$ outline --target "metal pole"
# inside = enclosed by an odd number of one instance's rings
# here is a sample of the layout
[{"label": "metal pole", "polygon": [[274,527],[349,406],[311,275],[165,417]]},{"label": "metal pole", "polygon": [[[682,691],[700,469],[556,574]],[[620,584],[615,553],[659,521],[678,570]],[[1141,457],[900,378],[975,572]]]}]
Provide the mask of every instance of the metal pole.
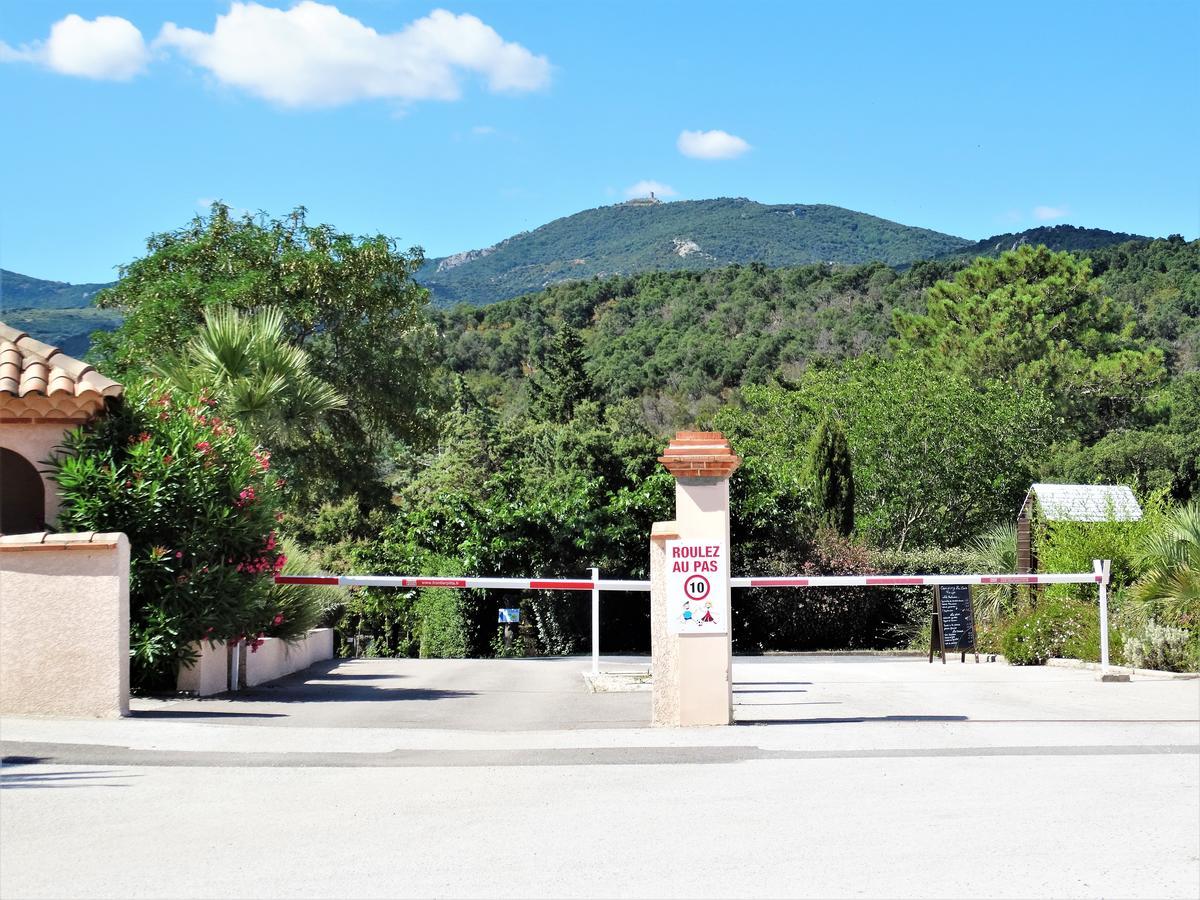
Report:
[{"label": "metal pole", "polygon": [[591,639],[592,661],[592,676],[599,676],[600,609],[599,569],[593,566],[590,571],[593,584],[591,610]]},{"label": "metal pole", "polygon": [[1101,672],[1102,676],[1108,673],[1109,667],[1108,607],[1107,598],[1107,591],[1111,561],[1094,560],[1094,568],[1097,574],[1103,576],[1099,581],[1100,648],[1101,666]]},{"label": "metal pole", "polygon": [[240,682],[240,659],[241,645],[240,641],[236,641],[231,644],[232,653],[230,661],[230,691],[238,691]]}]

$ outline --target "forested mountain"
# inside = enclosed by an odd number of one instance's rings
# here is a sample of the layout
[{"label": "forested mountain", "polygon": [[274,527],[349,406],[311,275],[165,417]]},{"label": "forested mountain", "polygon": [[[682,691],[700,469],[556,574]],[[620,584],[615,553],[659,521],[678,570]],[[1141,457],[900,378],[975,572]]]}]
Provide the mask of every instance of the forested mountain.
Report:
[{"label": "forested mountain", "polygon": [[[754,346],[750,373],[741,380],[753,380],[760,361],[771,360],[787,370],[813,356],[860,351],[886,332],[889,309],[979,255],[993,256],[1024,243],[1091,255],[1099,268],[1115,270],[1115,283],[1133,279],[1122,299],[1144,305],[1148,326],[1193,361],[1199,351],[1186,340],[1189,314],[1173,267],[1169,273],[1146,267],[1148,257],[1129,242],[1149,240],[1128,234],[1062,225],[1000,235],[975,242],[831,206],[764,205],[740,198],[665,203],[638,201],[581,212],[503,241],[495,247],[426,261],[416,279],[430,290],[434,307],[475,306],[549,290],[536,305],[568,297],[603,296],[634,280],[640,303],[655,292],[685,295],[695,288],[701,305],[724,293],[738,294],[752,277],[735,269],[708,278],[700,275],[738,265],[800,270],[771,277],[754,289],[768,298],[776,297],[775,283],[804,284],[802,308],[767,313],[780,318],[765,335],[738,327],[735,343]],[[106,284],[66,284],[0,270],[0,312],[8,323],[76,355],[86,353],[92,331],[117,328],[120,313],[91,306],[96,295]],[[728,380],[711,376],[687,376],[693,392]],[[656,329],[652,323],[641,323],[624,340],[631,346]],[[676,366],[642,357],[634,367]],[[1143,299],[1138,286],[1153,281],[1155,289]],[[1120,243],[1134,248],[1114,255],[1107,249]],[[679,278],[644,278],[654,273],[678,273]],[[783,293],[799,302],[796,290],[785,287]],[[637,316],[631,305],[620,316]],[[632,375],[614,376],[614,384]]]},{"label": "forested mountain", "polygon": [[772,267],[824,262],[850,264],[878,261],[895,266],[964,249],[970,241],[930,230],[903,225],[866,214],[827,205],[765,205],[745,199],[716,199],[664,203],[632,202],[583,211],[510,238],[490,248],[429,260],[416,279],[431,290],[435,304],[445,306],[459,302],[482,305],[535,291],[563,281],[668,270],[700,271],[732,264],[757,262]]},{"label": "forested mountain", "polygon": [[122,316],[116,312],[92,307],[95,295],[109,284],[72,284],[35,278],[6,270],[0,270],[0,318],[11,326],[26,331],[38,339],[60,348],[70,355],[81,356],[88,351],[92,331],[114,329],[120,324]]},{"label": "forested mountain", "polygon": [[[769,269],[761,264],[733,265],[701,272],[661,272],[552,286],[543,292],[481,308],[460,307],[435,313],[449,367],[489,396],[513,390],[523,373],[535,365],[545,343],[565,324],[582,331],[591,374],[610,399],[642,397],[648,420],[663,425],[738,386],[794,377],[808,365],[837,361],[885,346],[892,331],[893,309],[922,310],[925,289],[966,265],[962,259],[920,262],[899,273],[881,262],[849,266],[815,265]],[[1173,240],[1135,241],[1088,253],[1108,295],[1134,309],[1140,337],[1163,350],[1169,368],[1176,371],[1200,369],[1200,241]]]},{"label": "forested mountain", "polygon": [[13,310],[81,308],[91,305],[96,293],[109,285],[104,283],[84,284],[72,284],[35,278],[6,270],[0,269],[0,309],[6,313]]},{"label": "forested mountain", "polygon": [[955,251],[954,255],[969,258],[980,256],[994,256],[1026,244],[1034,246],[1043,245],[1052,250],[1080,253],[1131,241],[1142,241],[1150,239],[1144,236],[1093,228],[1084,228],[1064,224],[1061,225],[1037,227],[1020,232],[1000,234],[982,240]]}]

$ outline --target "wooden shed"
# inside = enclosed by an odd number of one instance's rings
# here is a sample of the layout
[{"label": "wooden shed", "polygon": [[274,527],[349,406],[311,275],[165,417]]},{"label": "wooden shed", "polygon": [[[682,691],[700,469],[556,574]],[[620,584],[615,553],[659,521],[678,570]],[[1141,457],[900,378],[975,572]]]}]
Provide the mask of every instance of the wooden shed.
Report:
[{"label": "wooden shed", "polygon": [[1034,483],[1028,491],[1017,518],[1017,573],[1026,574],[1036,571],[1037,554],[1033,539],[1035,521],[1051,522],[1060,521],[1082,522],[1135,521],[1141,518],[1142,510],[1130,487],[1122,485],[1089,485]]}]

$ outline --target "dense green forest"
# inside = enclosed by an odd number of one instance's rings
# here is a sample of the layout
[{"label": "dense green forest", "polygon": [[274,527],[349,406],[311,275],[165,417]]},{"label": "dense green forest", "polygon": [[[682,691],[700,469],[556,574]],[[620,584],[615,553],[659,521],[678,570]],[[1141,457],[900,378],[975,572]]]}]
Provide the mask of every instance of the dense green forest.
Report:
[{"label": "dense green forest", "polygon": [[[445,367],[463,376],[479,394],[519,408],[523,374],[533,368],[544,344],[564,325],[580,330],[586,348],[588,372],[608,400],[639,399],[649,426],[659,431],[686,423],[701,410],[713,410],[731,389],[777,378],[787,382],[812,365],[827,365],[871,351],[885,351],[893,334],[893,310],[921,311],[928,288],[969,265],[967,260],[921,261],[899,273],[880,263],[841,267],[824,264],[776,269],[757,264],[696,272],[651,273],[555,285],[541,293],[477,309],[464,306],[430,313],[442,337]],[[1162,351],[1170,372],[1200,368],[1200,245],[1176,239],[1130,242],[1087,254],[1105,292],[1133,311],[1136,335]]]},{"label": "dense green forest", "polygon": [[[654,460],[677,426],[719,428],[746,461],[733,480],[733,569],[742,573],[1013,570],[1013,517],[1032,480],[1130,483],[1147,508],[1141,523],[1039,534],[1046,564],[1073,571],[1099,557],[1114,559],[1117,657],[1182,668],[1200,661],[1200,613],[1188,586],[1199,578],[1190,528],[1200,490],[1200,241],[1132,241],[1078,255],[1027,244],[994,256],[920,261],[899,271],[881,263],[771,268],[763,264],[589,279],[484,308],[436,310],[414,279],[423,259],[384,236],[356,237],[307,222],[302,209],[282,221],[239,218],[220,205],[177,231],[156,235],[98,302],[124,319],[91,350],[100,370],[126,381],[139,410],[186,405],[198,423],[224,438],[235,428],[275,479],[269,500],[294,565],[337,571],[566,576],[596,565],[612,577],[645,577],[649,525],[671,515],[672,480]],[[587,647],[584,600],[548,594],[367,590],[317,602],[344,642],[376,654],[475,655],[509,652],[496,640],[496,605],[522,607],[527,629],[518,652],[569,653]],[[920,645],[929,599],[917,590],[889,591],[747,592],[733,607],[738,651]],[[1096,609],[1074,593],[996,591],[980,595],[984,645],[1029,663],[1057,654],[1097,655]],[[137,483],[146,446],[174,440],[162,478],[209,479],[213,441],[181,444],[150,414],[128,425],[129,441],[83,440],[97,468]],[[645,604],[613,602],[603,607],[608,649],[645,650],[649,642]],[[87,497],[88,519],[67,508],[74,524],[119,527],[124,497]],[[247,504],[267,503],[268,491],[225,485],[235,519]],[[145,633],[157,637],[163,609],[138,606]],[[161,547],[133,548],[150,572]]]}]

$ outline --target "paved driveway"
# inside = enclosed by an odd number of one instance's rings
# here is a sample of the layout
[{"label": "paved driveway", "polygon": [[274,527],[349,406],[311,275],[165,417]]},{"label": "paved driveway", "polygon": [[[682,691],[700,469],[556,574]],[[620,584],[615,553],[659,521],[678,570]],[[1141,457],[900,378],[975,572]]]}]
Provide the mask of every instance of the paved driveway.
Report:
[{"label": "paved driveway", "polygon": [[919,659],[773,657],[738,660],[735,669],[738,720],[773,723],[730,728],[649,729],[647,694],[587,694],[579,676],[587,661],[345,661],[233,699],[138,704],[139,716],[121,721],[7,719],[0,723],[5,764],[0,795],[0,897],[782,896],[815,897],[1200,897],[1200,682],[1163,680],[1101,685],[1090,671],[929,664]]},{"label": "paved driveway", "polygon": [[[272,684],[216,698],[197,700],[133,700],[135,717],[172,721],[313,727],[435,728],[474,731],[522,731],[646,726],[650,718],[649,693],[588,693],[582,678],[588,657],[511,660],[356,659],[327,662]],[[994,663],[928,663],[924,657],[845,656],[766,656],[735,659],[734,712],[739,723],[850,724],[878,721],[951,722],[1146,722],[1196,719],[1197,682],[1140,678],[1129,684],[1101,684],[1092,671],[1045,667],[1015,667]],[[646,657],[607,657],[605,671],[645,671],[650,664]]]}]

